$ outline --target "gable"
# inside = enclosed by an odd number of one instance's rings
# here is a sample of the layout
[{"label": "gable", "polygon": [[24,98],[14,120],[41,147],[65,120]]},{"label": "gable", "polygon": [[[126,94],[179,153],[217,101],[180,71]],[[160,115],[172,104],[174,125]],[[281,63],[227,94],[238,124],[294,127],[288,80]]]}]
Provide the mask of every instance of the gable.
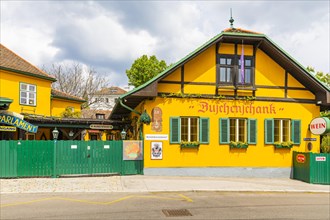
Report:
[{"label": "gable", "polygon": [[[323,105],[330,105],[328,98],[330,93],[329,89],[321,83],[296,61],[263,34],[239,33],[233,33],[223,32],[200,47],[145,84],[120,97],[121,99],[132,100],[132,103],[125,102],[131,108],[135,108],[138,102],[132,97],[138,97],[141,101],[149,97],[143,98],[144,91],[150,91],[150,85],[158,90],[152,94],[162,95],[162,93],[176,93],[208,97],[225,95],[227,98],[235,99],[240,96],[253,96],[260,100],[265,100],[312,103],[316,104],[317,100],[322,100]],[[244,52],[245,60],[250,59],[251,66],[248,67],[253,75],[248,86],[242,86],[239,82],[239,59],[242,49],[242,41],[244,44]],[[227,79],[221,77],[226,76],[219,73],[222,71],[219,60],[223,55],[227,55],[234,62],[225,68],[230,69],[237,75],[229,75]],[[124,108],[120,105],[116,105],[111,116],[116,114],[117,108]],[[232,79],[238,81],[233,85]],[[127,110],[122,112],[131,112]]]}]

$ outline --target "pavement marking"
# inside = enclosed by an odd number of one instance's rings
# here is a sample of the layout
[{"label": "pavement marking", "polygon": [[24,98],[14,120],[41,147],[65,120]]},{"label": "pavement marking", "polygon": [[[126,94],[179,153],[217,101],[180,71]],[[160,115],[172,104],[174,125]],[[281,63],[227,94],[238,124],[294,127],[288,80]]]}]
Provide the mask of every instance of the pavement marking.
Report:
[{"label": "pavement marking", "polygon": [[8,207],[13,206],[28,205],[39,202],[54,200],[58,200],[74,202],[89,204],[100,205],[109,205],[117,203],[126,200],[136,198],[145,198],[156,199],[171,200],[182,201],[193,202],[193,200],[188,197],[181,194],[175,193],[174,195],[180,196],[179,197],[179,198],[171,196],[163,197],[165,196],[153,196],[155,195],[148,196],[132,195],[120,198],[112,201],[102,202],[92,201],[88,200],[78,199],[63,197],[52,197],[40,199],[33,200],[24,202],[20,202],[5,204],[0,204],[0,208]]},{"label": "pavement marking", "polygon": [[182,194],[178,194],[179,196],[183,198],[188,202],[192,202],[194,201],[190,198]]},{"label": "pavement marking", "polygon": [[39,202],[50,200],[54,200],[54,197],[49,197],[51,198],[46,198],[34,200],[24,202],[20,202],[7,204],[0,204],[0,208],[12,206],[16,206],[21,205],[30,204],[34,203]]}]

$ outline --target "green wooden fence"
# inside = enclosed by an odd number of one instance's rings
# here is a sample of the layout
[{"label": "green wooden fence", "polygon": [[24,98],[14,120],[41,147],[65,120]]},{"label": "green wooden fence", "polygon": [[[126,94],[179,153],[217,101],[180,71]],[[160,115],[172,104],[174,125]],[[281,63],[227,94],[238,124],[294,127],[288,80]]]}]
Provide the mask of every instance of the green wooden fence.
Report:
[{"label": "green wooden fence", "polygon": [[133,160],[123,160],[123,141],[56,141],[0,141],[0,178],[31,177],[42,177],[85,174],[89,175],[100,174],[115,174],[124,175],[143,174],[143,161]]},{"label": "green wooden fence", "polygon": [[301,180],[305,182],[317,184],[325,184],[330,185],[330,154],[326,153],[299,152],[293,151],[293,179]]}]

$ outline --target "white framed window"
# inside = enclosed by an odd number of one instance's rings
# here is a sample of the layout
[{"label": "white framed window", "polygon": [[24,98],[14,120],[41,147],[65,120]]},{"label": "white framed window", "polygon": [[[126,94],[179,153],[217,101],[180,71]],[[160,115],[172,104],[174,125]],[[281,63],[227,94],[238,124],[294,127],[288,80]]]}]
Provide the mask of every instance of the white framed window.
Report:
[{"label": "white framed window", "polygon": [[247,142],[247,119],[240,118],[236,118],[232,119],[231,117],[230,122],[230,141],[237,142]]},{"label": "white framed window", "polygon": [[198,137],[199,131],[198,126],[199,128],[199,118],[195,117],[182,117],[181,120],[181,141],[192,142],[199,141]]},{"label": "white framed window", "polygon": [[29,84],[25,83],[20,83],[20,103],[21,105],[25,105],[36,106],[36,85]]},{"label": "white framed window", "polygon": [[287,142],[291,141],[294,144],[299,145],[301,142],[301,120],[290,119],[286,119],[274,118],[276,119],[269,118],[271,119],[265,119],[265,144],[270,144]]},{"label": "white framed window", "polygon": [[274,142],[285,142],[290,141],[291,133],[290,135],[291,127],[291,123],[289,119],[274,119]]},{"label": "white framed window", "polygon": [[96,118],[99,119],[105,119],[105,114],[96,114]]},{"label": "white framed window", "polygon": [[210,126],[209,118],[195,117],[170,117],[170,143],[175,144],[173,143],[188,142],[198,142],[202,144],[208,144],[209,142],[210,137],[209,124]]},{"label": "white framed window", "polygon": [[219,118],[219,143],[222,144],[228,144],[231,142],[245,142],[249,144],[257,144],[257,129],[258,125],[257,123],[257,119],[251,118]]}]

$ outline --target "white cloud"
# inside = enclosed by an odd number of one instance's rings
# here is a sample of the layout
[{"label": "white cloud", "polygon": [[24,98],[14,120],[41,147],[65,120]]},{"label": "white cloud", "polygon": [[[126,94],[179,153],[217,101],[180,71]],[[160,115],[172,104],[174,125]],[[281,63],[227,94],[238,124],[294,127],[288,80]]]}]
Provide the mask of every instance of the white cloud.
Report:
[{"label": "white cloud", "polygon": [[124,69],[128,69],[134,60],[144,54],[153,55],[172,63],[180,59],[229,26],[230,8],[233,8],[234,26],[266,34],[293,57],[304,66],[311,65],[317,69],[329,73],[329,2],[323,1],[294,1],[284,2],[254,1],[250,2],[238,1],[172,1],[148,2],[77,1],[73,2],[64,1],[1,1],[1,21],[0,42],[32,63],[39,66],[60,62],[64,60],[74,60],[94,68],[99,72],[106,74],[112,80],[111,85],[123,85],[128,82]]},{"label": "white cloud", "polygon": [[70,32],[69,28],[74,27],[75,31],[70,33],[75,35],[69,38],[64,38],[63,36],[59,36],[61,40],[71,40],[71,47],[75,47],[80,50],[83,56],[89,56],[93,59],[105,59],[105,58],[117,60],[132,58],[135,58],[143,53],[152,54],[154,49],[156,48],[157,40],[151,36],[146,30],[133,31],[127,30],[115,20],[104,15],[100,15],[90,19],[82,18],[74,19],[66,25],[66,30]]}]

